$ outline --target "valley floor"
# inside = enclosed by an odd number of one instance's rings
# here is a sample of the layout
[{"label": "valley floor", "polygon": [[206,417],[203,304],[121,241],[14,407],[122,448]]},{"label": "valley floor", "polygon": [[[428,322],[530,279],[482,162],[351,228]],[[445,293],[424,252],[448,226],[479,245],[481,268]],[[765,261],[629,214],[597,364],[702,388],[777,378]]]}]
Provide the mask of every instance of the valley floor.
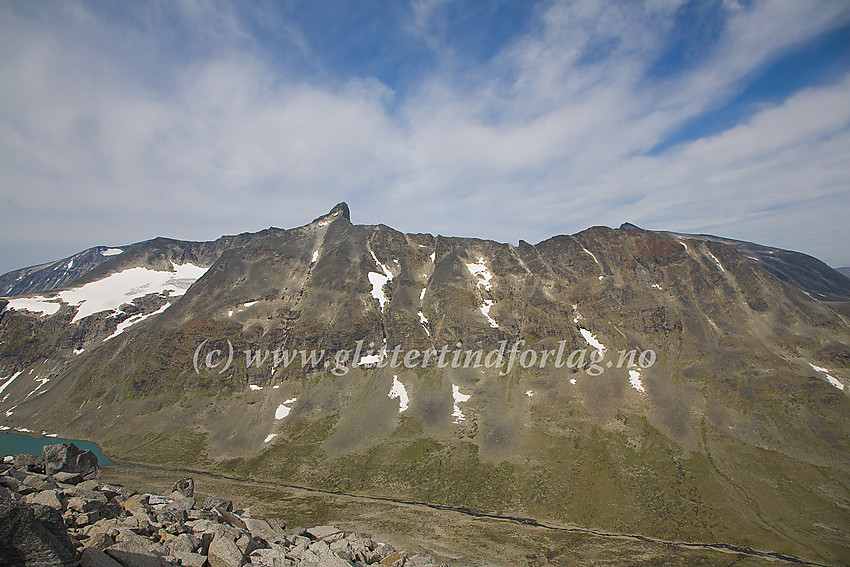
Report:
[{"label": "valley floor", "polygon": [[[250,507],[254,517],[274,517],[282,519],[289,526],[331,523],[347,531],[363,531],[373,538],[416,552],[423,552],[455,565],[477,565],[531,566],[544,565],[583,566],[587,565],[628,566],[670,565],[704,566],[819,565],[794,558],[761,557],[745,553],[686,543],[674,544],[613,534],[601,535],[581,531],[565,531],[493,518],[474,517],[457,511],[437,509],[423,505],[394,502],[362,496],[326,493],[247,479],[237,479],[191,470],[199,492],[213,494],[232,500],[240,507]],[[186,474],[186,470],[144,465],[117,465],[103,468],[103,480],[153,492],[166,490]]]}]

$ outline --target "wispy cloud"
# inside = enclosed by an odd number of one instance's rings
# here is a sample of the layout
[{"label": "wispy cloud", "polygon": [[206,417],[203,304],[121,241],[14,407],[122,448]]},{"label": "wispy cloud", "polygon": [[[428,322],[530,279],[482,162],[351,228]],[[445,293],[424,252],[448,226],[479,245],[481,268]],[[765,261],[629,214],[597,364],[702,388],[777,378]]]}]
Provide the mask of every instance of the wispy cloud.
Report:
[{"label": "wispy cloud", "polygon": [[494,56],[481,63],[460,52],[444,23],[457,3],[420,1],[394,15],[405,32],[380,48],[411,52],[423,47],[439,55],[411,84],[394,84],[364,73],[335,74],[323,67],[319,50],[301,30],[304,23],[269,4],[244,12],[225,3],[185,2],[160,11],[136,8],[109,13],[87,4],[0,5],[0,205],[2,212],[0,271],[51,259],[96,244],[121,244],[160,235],[207,240],[220,234],[305,223],[342,199],[349,202],[355,222],[385,223],[403,230],[533,241],[599,224],[616,225],[626,220],[660,229],[707,231],[815,253],[827,261],[849,264],[844,227],[850,204],[850,73],[801,88],[785,100],[763,105],[728,130],[666,147],[662,143],[701,114],[728,104],[768,64],[825,33],[850,25],[850,13],[845,2],[755,2],[744,7],[727,1],[715,11],[717,30],[698,58],[655,77],[656,64],[666,54],[685,5],[661,0],[646,3],[556,2],[536,5],[526,23],[498,41]]}]

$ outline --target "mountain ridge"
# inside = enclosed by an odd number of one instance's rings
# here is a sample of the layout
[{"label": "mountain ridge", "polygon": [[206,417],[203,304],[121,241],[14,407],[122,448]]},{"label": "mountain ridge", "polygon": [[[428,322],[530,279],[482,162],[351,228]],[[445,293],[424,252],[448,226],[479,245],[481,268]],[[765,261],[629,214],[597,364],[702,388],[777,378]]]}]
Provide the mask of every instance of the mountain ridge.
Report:
[{"label": "mountain ridge", "polygon": [[[299,228],[269,230],[223,252],[207,267],[191,264],[198,277],[185,290],[162,278],[141,290],[153,292],[80,318],[93,298],[78,292],[39,298],[13,298],[0,315],[0,403],[4,425],[95,439],[116,459],[175,464],[337,490],[406,498],[673,539],[681,536],[753,546],[829,562],[843,563],[848,549],[846,506],[850,505],[850,439],[847,434],[850,327],[837,313],[722,242],[657,232],[596,227],[532,244],[402,233],[382,225],[353,225],[344,206]],[[276,356],[323,351],[326,363],[345,352],[347,373],[335,375],[333,364],[272,364]],[[178,272],[202,257],[178,256],[165,243],[140,256]],[[158,272],[132,263],[79,289],[131,273],[157,279]],[[467,352],[489,355],[504,347],[503,364],[462,364]],[[391,365],[393,348],[420,352],[412,365]],[[566,354],[585,351],[579,364],[555,366],[559,345]],[[423,352],[444,350],[446,365],[423,362]],[[235,354],[225,369],[228,348]]]}]

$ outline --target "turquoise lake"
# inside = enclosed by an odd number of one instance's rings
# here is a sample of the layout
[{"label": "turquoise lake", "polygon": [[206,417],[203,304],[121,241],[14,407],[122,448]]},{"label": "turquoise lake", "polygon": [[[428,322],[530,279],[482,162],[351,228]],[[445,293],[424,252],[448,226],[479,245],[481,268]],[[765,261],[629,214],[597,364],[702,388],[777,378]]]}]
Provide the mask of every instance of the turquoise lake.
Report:
[{"label": "turquoise lake", "polygon": [[22,434],[5,432],[0,433],[0,456],[14,454],[28,454],[41,455],[43,446],[51,444],[62,443],[74,443],[78,448],[91,450],[97,456],[98,464],[102,466],[114,464],[101,450],[95,443],[87,441],[72,440],[57,438],[37,438]]}]

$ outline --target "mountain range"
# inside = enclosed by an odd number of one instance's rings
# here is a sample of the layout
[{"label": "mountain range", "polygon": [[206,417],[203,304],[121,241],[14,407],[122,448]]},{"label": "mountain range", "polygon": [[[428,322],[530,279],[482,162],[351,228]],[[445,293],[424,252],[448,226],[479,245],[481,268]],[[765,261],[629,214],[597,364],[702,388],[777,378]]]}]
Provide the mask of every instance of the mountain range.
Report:
[{"label": "mountain range", "polygon": [[92,248],[64,260],[0,275],[0,405],[2,428],[97,441],[115,461],[168,464],[333,490],[415,500],[665,539],[711,542],[762,549],[836,565],[850,562],[850,388],[850,279],[805,254],[712,236],[644,230],[627,223],[619,228],[596,227],[533,244],[403,233],[383,225],[355,225],[344,202],[305,226],[223,237],[210,243],[158,238],[128,246]]}]

